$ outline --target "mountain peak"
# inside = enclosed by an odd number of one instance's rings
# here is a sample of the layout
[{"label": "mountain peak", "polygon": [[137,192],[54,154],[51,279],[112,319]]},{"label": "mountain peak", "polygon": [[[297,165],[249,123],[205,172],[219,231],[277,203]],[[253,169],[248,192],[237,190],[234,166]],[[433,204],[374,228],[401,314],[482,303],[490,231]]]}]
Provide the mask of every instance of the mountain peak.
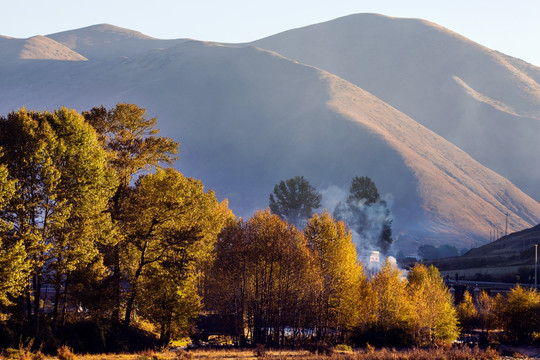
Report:
[{"label": "mountain peak", "polygon": [[140,32],[124,28],[109,24],[104,23],[102,24],[98,24],[82,28],[51,34],[47,37],[54,38],[80,38],[87,39],[92,38],[95,40],[99,39],[104,41],[117,40],[124,38],[149,39],[153,39],[152,37],[145,35]]},{"label": "mountain peak", "polygon": [[164,40],[153,38],[136,31],[115,26],[108,24],[100,24],[82,28],[48,35],[48,37],[83,55],[90,60],[107,60],[124,57],[128,57],[148,51],[172,46],[186,40]]}]

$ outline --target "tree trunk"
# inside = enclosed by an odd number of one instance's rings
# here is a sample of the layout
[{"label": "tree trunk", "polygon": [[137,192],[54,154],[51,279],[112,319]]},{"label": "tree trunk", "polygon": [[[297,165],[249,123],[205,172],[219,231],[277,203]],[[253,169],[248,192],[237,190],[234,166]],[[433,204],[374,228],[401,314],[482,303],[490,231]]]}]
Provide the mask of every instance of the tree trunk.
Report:
[{"label": "tree trunk", "polygon": [[57,284],[55,284],[55,301],[53,311],[53,322],[52,326],[54,331],[56,332],[58,323],[58,314],[59,306],[58,306],[60,299],[61,284],[60,279],[57,279]]},{"label": "tree trunk", "polygon": [[39,274],[35,274],[37,275],[34,275],[34,301],[33,305],[34,315],[33,321],[34,319],[34,329],[37,335],[38,332],[39,334],[40,324],[40,309],[41,287],[41,277]]},{"label": "tree trunk", "polygon": [[124,322],[124,328],[128,328],[130,323],[131,317],[134,301],[137,295],[138,287],[138,280],[141,274],[143,266],[145,265],[145,254],[147,247],[148,243],[146,243],[141,253],[141,258],[133,280],[131,295],[127,303],[126,308],[126,312]]}]

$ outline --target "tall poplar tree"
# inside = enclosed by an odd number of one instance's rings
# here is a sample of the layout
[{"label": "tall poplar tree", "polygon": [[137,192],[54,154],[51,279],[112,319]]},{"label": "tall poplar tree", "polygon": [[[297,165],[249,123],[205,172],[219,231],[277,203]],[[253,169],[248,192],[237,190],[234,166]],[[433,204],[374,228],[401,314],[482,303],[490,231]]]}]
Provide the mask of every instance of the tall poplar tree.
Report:
[{"label": "tall poplar tree", "polygon": [[413,321],[416,338],[417,343],[427,342],[431,343],[436,342],[451,343],[455,341],[459,335],[457,312],[453,304],[453,298],[439,273],[438,269],[431,265],[429,268],[421,264],[416,264],[412,270],[408,273],[408,288],[410,300],[414,306]]},{"label": "tall poplar tree", "polygon": [[350,232],[341,221],[335,221],[326,210],[320,215],[315,215],[309,219],[304,231],[308,245],[313,252],[322,277],[322,284],[321,291],[317,294],[316,305],[316,313],[319,317],[317,322],[319,337],[326,338],[331,334],[336,334],[349,331],[358,326],[367,314],[366,304],[365,300],[367,287],[367,280],[361,264],[357,259],[357,252]]}]

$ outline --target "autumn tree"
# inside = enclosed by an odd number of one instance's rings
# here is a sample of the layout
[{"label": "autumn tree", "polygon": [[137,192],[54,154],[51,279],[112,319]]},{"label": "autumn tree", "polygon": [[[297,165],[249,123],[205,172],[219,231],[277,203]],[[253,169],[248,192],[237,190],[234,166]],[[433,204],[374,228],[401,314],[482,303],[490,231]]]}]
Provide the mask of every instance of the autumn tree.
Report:
[{"label": "autumn tree", "polygon": [[350,193],[346,201],[338,203],[334,211],[334,218],[344,221],[347,226],[357,233],[360,238],[360,246],[368,250],[378,249],[385,253],[389,250],[393,240],[391,228],[392,220],[389,208],[385,200],[380,197],[378,190],[373,181],[368,177],[361,177],[355,176],[352,180],[349,192]]},{"label": "autumn tree", "polygon": [[[108,217],[104,214],[114,181],[107,169],[105,154],[97,140],[95,131],[74,111],[62,108],[54,112],[38,112],[22,109],[0,119],[0,145],[4,150],[0,158],[0,163],[5,164],[8,173],[7,180],[14,182],[15,192],[0,212],[0,218],[9,224],[10,230],[5,240],[10,244],[22,243],[31,267],[32,286],[26,290],[27,316],[33,320],[35,331],[39,330],[41,288],[44,278],[56,285],[57,301],[61,291],[67,292],[70,272],[76,267],[81,268],[100,257],[95,245],[107,236],[106,232]],[[54,310],[55,318],[58,310],[57,305]]]},{"label": "autumn tree", "polygon": [[278,184],[274,186],[273,192],[269,197],[269,205],[271,212],[278,215],[283,219],[287,220],[288,222],[297,226],[302,226],[304,221],[313,216],[313,210],[319,208],[322,196],[317,191],[303,176],[296,176],[296,177],[282,181]]},{"label": "autumn tree", "polygon": [[412,343],[413,323],[413,308],[407,290],[407,282],[401,270],[387,260],[380,270],[370,281],[372,296],[369,300],[371,313],[368,318],[370,322],[364,327],[359,328],[355,335],[355,342],[358,344],[365,344],[367,342],[373,345],[404,345]]},{"label": "autumn tree", "polygon": [[[10,244],[8,240],[9,234],[8,232],[11,227],[9,222],[0,218],[0,307],[14,304],[11,300],[21,294],[25,287],[28,276],[29,265],[24,247],[24,243],[20,241]],[[7,205],[14,194],[15,190],[15,180],[8,180],[8,174],[6,165],[0,165],[0,209],[2,209]],[[3,315],[0,311],[0,321]]]},{"label": "autumn tree", "polygon": [[350,331],[359,325],[367,316],[366,290],[367,280],[361,264],[357,261],[358,256],[350,232],[341,221],[335,221],[326,210],[320,215],[315,215],[309,219],[304,231],[308,245],[313,252],[322,278],[321,291],[317,294],[315,308],[319,338],[326,338],[331,334],[337,334]]},{"label": "autumn tree", "polygon": [[[113,169],[117,179],[117,186],[114,193],[109,202],[109,212],[112,220],[117,227],[114,240],[104,248],[105,263],[109,268],[110,276],[100,289],[102,301],[106,308],[112,308],[112,319],[119,320],[122,303],[122,293],[121,280],[125,273],[121,267],[120,256],[120,250],[124,245],[126,240],[125,235],[120,230],[125,213],[125,203],[130,191],[130,186],[135,176],[143,171],[148,171],[161,164],[172,164],[178,149],[178,143],[169,138],[157,136],[160,131],[155,128],[158,118],[147,118],[145,109],[133,104],[119,103],[115,108],[108,110],[103,107],[95,107],[83,114],[88,123],[92,125],[96,131],[101,145],[108,153],[108,166]],[[112,300],[112,304],[106,304],[106,298]],[[112,294],[106,294],[112,290]]]},{"label": "autumn tree", "polygon": [[122,249],[122,258],[126,260],[124,265],[127,271],[129,286],[124,322],[124,326],[129,326],[135,303],[139,311],[160,328],[162,343],[167,344],[173,333],[174,325],[184,324],[184,329],[189,326],[189,321],[198,314],[200,298],[197,293],[196,285],[202,263],[208,261],[218,234],[231,214],[226,203],[218,203],[213,191],[205,192],[200,181],[185,177],[173,169],[159,170],[155,173],[140,177],[126,200],[122,230],[126,237],[125,245]]},{"label": "autumn tree", "polygon": [[408,273],[408,290],[411,301],[415,310],[413,313],[413,324],[417,343],[429,342],[430,343],[440,342],[449,344],[456,340],[459,335],[457,314],[453,304],[453,298],[445,284],[437,268],[432,265],[428,268],[422,264],[416,264],[412,270]]},{"label": "autumn tree", "polygon": [[215,265],[212,273],[214,280],[210,283],[215,286],[211,290],[217,293],[208,295],[216,309],[220,309],[233,318],[237,336],[241,338],[244,334],[244,327],[249,329],[249,334],[252,342],[273,345],[283,345],[285,340],[285,328],[292,328],[298,330],[304,326],[312,326],[308,321],[312,318],[310,305],[315,293],[312,289],[318,282],[318,277],[312,256],[302,233],[279,217],[267,211],[259,211],[246,222],[241,220],[225,229],[218,239]]},{"label": "autumn tree", "polygon": [[477,311],[471,294],[469,291],[465,291],[463,301],[458,305],[457,309],[457,313],[459,321],[463,329],[468,331],[473,330],[476,323],[477,315]]},{"label": "autumn tree", "polygon": [[522,342],[527,342],[533,339],[533,334],[540,329],[540,295],[538,291],[532,288],[528,289],[521,287],[518,283],[505,298],[499,296],[497,297],[494,310],[497,319],[502,326],[506,334],[511,341]]},{"label": "autumn tree", "polygon": [[477,322],[481,329],[483,335],[485,339],[489,331],[493,329],[495,324],[494,303],[494,299],[490,297],[488,293],[484,290],[478,294],[475,300],[477,312]]}]

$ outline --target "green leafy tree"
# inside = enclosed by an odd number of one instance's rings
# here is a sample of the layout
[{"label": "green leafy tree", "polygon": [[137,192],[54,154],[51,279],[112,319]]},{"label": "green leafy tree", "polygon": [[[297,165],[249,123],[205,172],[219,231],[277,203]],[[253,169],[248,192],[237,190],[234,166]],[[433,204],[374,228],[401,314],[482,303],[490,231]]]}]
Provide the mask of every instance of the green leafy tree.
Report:
[{"label": "green leafy tree", "polygon": [[393,240],[391,227],[392,221],[390,211],[386,202],[381,198],[373,181],[368,177],[361,177],[355,176],[352,180],[350,188],[350,194],[345,203],[339,202],[334,211],[334,217],[339,220],[344,221],[346,225],[359,235],[360,247],[369,250],[377,249],[386,254],[389,250]]},{"label": "green leafy tree", "polygon": [[274,186],[273,192],[269,197],[269,205],[271,212],[280,216],[280,217],[297,226],[302,226],[304,221],[313,216],[313,210],[319,208],[322,196],[316,190],[303,176],[299,176],[285,180]]},{"label": "green leafy tree", "polygon": [[[192,318],[197,315],[200,300],[196,293],[196,282],[203,264],[209,260],[218,234],[231,214],[227,207],[227,202],[219,204],[213,192],[204,192],[202,182],[184,176],[175,170],[168,168],[139,178],[126,201],[122,231],[126,234],[126,246],[122,249],[130,287],[127,299],[124,326],[129,326],[135,303],[142,314],[147,314],[149,319],[161,327],[162,341],[167,344],[173,333],[173,325],[184,324],[184,330]],[[160,284],[158,288],[151,284]]]},{"label": "green leafy tree", "polygon": [[351,192],[346,202],[364,201],[366,205],[370,205],[375,203],[381,200],[379,195],[378,190],[374,182],[368,177],[361,177],[355,176],[352,181],[349,192]]}]

